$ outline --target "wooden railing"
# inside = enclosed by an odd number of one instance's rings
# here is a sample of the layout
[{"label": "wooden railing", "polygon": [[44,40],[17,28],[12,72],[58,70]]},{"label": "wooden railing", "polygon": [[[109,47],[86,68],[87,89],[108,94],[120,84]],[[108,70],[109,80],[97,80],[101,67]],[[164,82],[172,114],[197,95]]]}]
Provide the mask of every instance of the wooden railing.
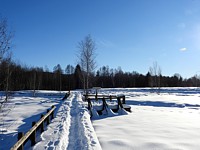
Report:
[{"label": "wooden railing", "polygon": [[36,122],[32,122],[32,127],[24,136],[24,133],[23,132],[19,132],[18,135],[18,142],[10,149],[13,150],[23,150],[24,148],[25,143],[29,140],[31,140],[31,146],[35,145],[36,143],[36,132],[38,129],[42,129],[39,131],[43,132],[44,130],[44,124],[46,120],[47,124],[51,123],[50,122],[50,116],[52,120],[54,117],[54,111],[56,107],[54,106],[52,106],[51,110],[47,110],[47,114],[45,115],[43,115],[42,113],[41,118],[36,124]]},{"label": "wooden railing", "polygon": [[91,94],[87,95],[83,95],[85,96],[85,99],[88,103],[88,109],[90,112],[91,116],[93,115],[91,110],[93,106],[92,105],[91,100],[97,100],[95,101],[102,100],[103,103],[102,110],[97,111],[100,115],[102,111],[108,107],[108,105],[106,101],[106,99],[110,100],[111,102],[113,99],[117,99],[117,108],[112,110],[115,112],[116,112],[120,109],[118,108],[122,108],[126,110],[127,111],[131,112],[131,107],[127,105],[126,104],[125,99],[125,95],[98,95]]}]

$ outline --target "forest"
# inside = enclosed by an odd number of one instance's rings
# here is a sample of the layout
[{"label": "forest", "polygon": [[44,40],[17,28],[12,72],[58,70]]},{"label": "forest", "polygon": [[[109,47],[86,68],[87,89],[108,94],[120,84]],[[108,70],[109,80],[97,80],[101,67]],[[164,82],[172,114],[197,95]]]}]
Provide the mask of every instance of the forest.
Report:
[{"label": "forest", "polygon": [[[0,90],[6,91],[27,90],[63,90],[68,91],[66,90],[80,89],[84,88],[82,78],[83,71],[81,69],[80,65],[76,65],[75,67],[71,65],[67,65],[64,71],[59,64],[54,67],[52,72],[48,68],[44,69],[40,67],[31,67],[23,66],[14,62],[9,62],[5,59],[1,61],[0,68],[1,72],[0,77],[0,81],[2,81],[0,85]],[[116,88],[123,87],[121,88],[140,87],[197,87],[200,85],[200,81],[198,77],[194,76],[188,79],[184,79],[177,73],[170,77],[161,75],[153,75],[149,72],[146,74],[141,74],[135,71],[131,72],[125,72],[119,67],[116,69],[110,69],[109,66],[102,66],[95,72],[90,74],[89,79],[89,88],[95,87],[110,88]]]}]

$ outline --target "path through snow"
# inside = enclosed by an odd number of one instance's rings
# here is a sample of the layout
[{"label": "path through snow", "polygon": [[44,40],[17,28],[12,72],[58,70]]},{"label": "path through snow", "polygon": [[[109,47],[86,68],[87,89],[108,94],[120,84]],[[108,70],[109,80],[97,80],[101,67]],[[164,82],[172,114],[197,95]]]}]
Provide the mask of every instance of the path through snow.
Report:
[{"label": "path through snow", "polygon": [[42,133],[41,137],[41,141],[34,146],[34,150],[44,149],[53,150],[57,149],[62,150],[66,149],[69,150],[73,149],[74,150],[101,150],[101,147],[98,140],[90,119],[90,116],[87,109],[83,104],[82,97],[81,99],[81,94],[78,92],[72,92],[72,93],[69,98],[66,99],[61,105],[56,115],[55,119],[53,119],[51,124],[48,126],[46,131]]},{"label": "path through snow", "polygon": [[85,135],[84,136],[84,131],[83,126],[80,121],[81,117],[84,112],[84,108],[77,99],[77,94],[76,97],[72,100],[72,104],[70,108],[70,117],[71,117],[69,133],[69,142],[67,150],[68,149],[77,149],[77,150],[82,148],[82,147],[86,148],[88,147]]}]

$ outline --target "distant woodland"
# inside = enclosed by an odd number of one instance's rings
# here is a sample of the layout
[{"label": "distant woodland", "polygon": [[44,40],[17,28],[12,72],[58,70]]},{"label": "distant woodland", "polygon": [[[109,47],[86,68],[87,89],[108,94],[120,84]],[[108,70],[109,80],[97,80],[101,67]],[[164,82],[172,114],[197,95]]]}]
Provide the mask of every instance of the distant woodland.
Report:
[{"label": "distant woodland", "polygon": [[[0,66],[1,71],[0,76],[1,85],[0,83],[0,90],[6,90],[10,91],[21,90],[65,90],[82,89],[83,85],[82,76],[83,72],[81,69],[80,65],[75,66],[69,65],[63,70],[59,64],[55,66],[51,72],[46,69],[35,67],[27,67],[13,62],[9,62],[6,60],[2,60]],[[95,72],[90,74],[89,80],[90,80],[89,88],[95,87],[110,88],[116,88],[121,87],[125,88],[136,87],[193,87],[200,86],[200,80],[195,76],[188,79],[184,79],[178,74],[174,74],[172,77],[160,75],[153,76],[149,71],[144,75],[139,73],[135,71],[131,72],[124,72],[120,67],[116,69],[110,69],[109,66],[104,66],[100,68]]]}]

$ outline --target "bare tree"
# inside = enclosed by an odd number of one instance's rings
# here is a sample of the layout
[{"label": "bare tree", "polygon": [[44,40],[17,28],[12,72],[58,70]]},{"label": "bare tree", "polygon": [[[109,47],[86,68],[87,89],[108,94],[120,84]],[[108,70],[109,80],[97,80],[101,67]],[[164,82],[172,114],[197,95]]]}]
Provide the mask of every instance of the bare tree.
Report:
[{"label": "bare tree", "polygon": [[65,69],[65,73],[67,74],[68,78],[68,91],[70,92],[71,89],[73,85],[73,75],[71,74],[74,74],[74,67],[73,66],[69,64],[69,66],[68,64],[66,68]]},{"label": "bare tree", "polygon": [[8,56],[5,61],[6,61],[6,67],[5,65],[6,69],[5,84],[4,82],[5,86],[5,90],[6,96],[5,101],[7,102],[8,101],[8,97],[10,92],[10,87],[9,89],[10,83],[10,78],[12,73],[11,66],[11,62],[12,64],[11,59],[11,54],[9,55]]},{"label": "bare tree", "polygon": [[9,109],[7,104],[8,100],[9,92],[9,87],[11,72],[10,65],[11,67],[11,53],[9,53],[9,49],[11,48],[11,44],[12,34],[8,30],[7,20],[5,18],[1,18],[0,16],[0,65],[4,67],[4,71],[2,70],[1,69],[3,68],[0,68],[0,74],[1,78],[3,75],[3,79],[4,80],[0,81],[0,85],[4,85],[3,86],[5,90],[5,99],[3,98],[0,99],[0,123],[3,124],[3,128],[4,126],[4,117],[9,113],[10,107]]},{"label": "bare tree", "polygon": [[[0,17],[0,63],[5,62],[6,72],[4,72],[4,74],[6,73],[6,75],[4,81],[0,81],[2,82],[0,84],[4,84],[5,85],[4,88],[5,86],[6,96],[5,101],[9,100],[8,99],[9,82],[9,80],[11,73],[10,69],[11,57],[11,52],[9,52],[9,50],[11,47],[11,40],[13,36],[8,30],[7,19],[3,18]],[[0,76],[2,76],[1,69],[0,71]]]},{"label": "bare tree", "polygon": [[41,85],[42,80],[42,76],[43,68],[35,67],[37,68],[31,68],[30,73],[31,74],[30,77],[30,89],[34,90],[33,91],[33,97],[37,96],[36,95],[36,90],[39,90]]},{"label": "bare tree", "polygon": [[78,43],[79,53],[78,52],[79,63],[81,67],[83,78],[83,83],[84,91],[85,89],[87,94],[88,92],[89,85],[90,81],[90,77],[92,73],[93,74],[96,67],[96,62],[95,60],[96,56],[95,52],[96,50],[96,46],[95,42],[90,35],[87,35],[83,40]]},{"label": "bare tree", "polygon": [[150,84],[152,88],[155,87],[157,87],[160,91],[161,83],[161,79],[162,71],[160,67],[161,66],[158,66],[157,62],[154,62],[152,67],[149,68],[150,78],[151,76],[150,80]]},{"label": "bare tree", "polygon": [[55,77],[55,89],[59,89],[60,93],[62,89],[62,77],[63,71],[60,64],[59,64],[57,65],[53,68],[53,70]]},{"label": "bare tree", "polygon": [[69,63],[65,69],[65,73],[69,75],[73,74],[74,72],[74,67],[71,65]]},{"label": "bare tree", "polygon": [[0,18],[0,62],[1,62],[4,56],[8,51],[11,47],[11,40],[13,35],[8,30],[7,20],[4,18]]}]

